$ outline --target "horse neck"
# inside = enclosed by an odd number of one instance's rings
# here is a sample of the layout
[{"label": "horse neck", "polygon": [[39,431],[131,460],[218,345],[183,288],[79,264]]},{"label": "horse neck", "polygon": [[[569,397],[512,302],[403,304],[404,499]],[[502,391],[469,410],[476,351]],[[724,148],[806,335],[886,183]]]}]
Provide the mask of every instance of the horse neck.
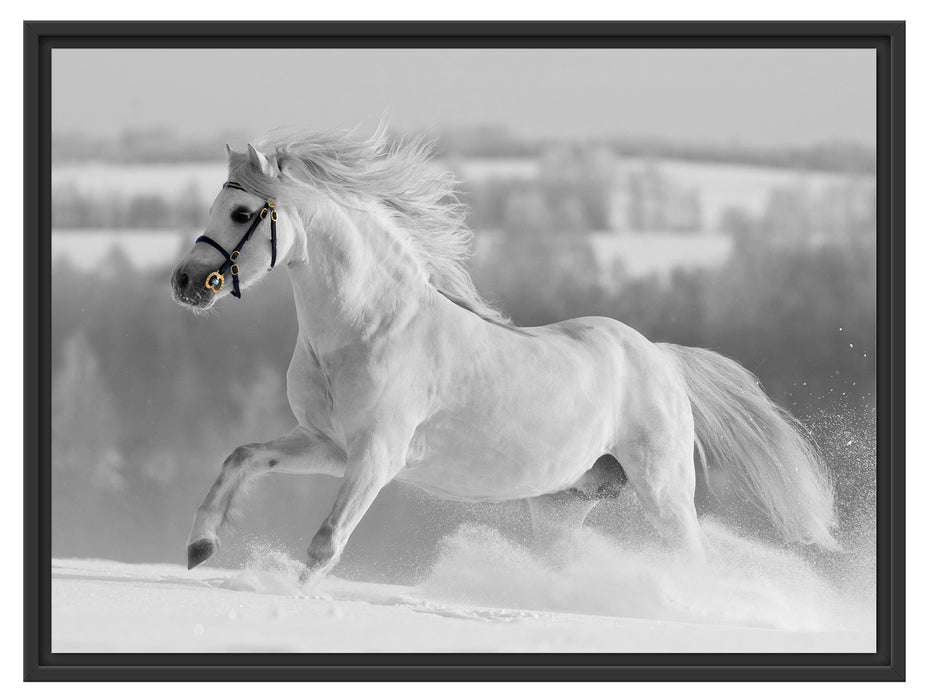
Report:
[{"label": "horse neck", "polygon": [[323,343],[339,347],[358,339],[366,339],[397,326],[416,313],[430,287],[426,276],[403,232],[386,216],[367,208],[354,209],[326,202],[298,209],[299,231],[288,261],[301,333],[321,351]]}]

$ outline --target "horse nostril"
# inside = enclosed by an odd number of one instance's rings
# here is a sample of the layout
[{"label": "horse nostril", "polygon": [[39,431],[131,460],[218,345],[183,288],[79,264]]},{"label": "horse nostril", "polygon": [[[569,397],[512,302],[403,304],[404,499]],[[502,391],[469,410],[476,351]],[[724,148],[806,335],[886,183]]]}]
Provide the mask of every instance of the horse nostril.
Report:
[{"label": "horse nostril", "polygon": [[190,279],[186,272],[181,272],[177,277],[176,284],[178,288],[182,290],[187,289],[190,283]]}]

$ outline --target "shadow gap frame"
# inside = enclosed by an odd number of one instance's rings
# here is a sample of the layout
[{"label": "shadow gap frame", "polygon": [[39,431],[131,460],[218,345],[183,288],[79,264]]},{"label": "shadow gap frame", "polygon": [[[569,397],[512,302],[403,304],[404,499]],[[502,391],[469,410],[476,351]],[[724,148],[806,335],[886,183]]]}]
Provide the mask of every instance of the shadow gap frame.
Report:
[{"label": "shadow gap frame", "polygon": [[[734,681],[905,680],[905,496],[904,349],[905,261],[905,22],[101,22],[28,22],[24,23],[24,355],[24,679],[29,680],[473,680],[498,681],[729,680]],[[51,654],[51,466],[50,462],[51,332],[51,51],[55,48],[246,48],[871,48],[876,51],[877,129],[877,653],[873,654],[416,654],[165,654]]]}]

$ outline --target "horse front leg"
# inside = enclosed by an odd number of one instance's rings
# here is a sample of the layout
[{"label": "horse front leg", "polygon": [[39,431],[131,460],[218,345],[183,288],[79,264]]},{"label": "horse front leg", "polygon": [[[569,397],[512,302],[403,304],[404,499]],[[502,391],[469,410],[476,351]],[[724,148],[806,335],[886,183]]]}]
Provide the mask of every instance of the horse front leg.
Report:
[{"label": "horse front leg", "polygon": [[390,482],[399,469],[399,462],[392,459],[387,451],[373,446],[364,449],[361,458],[350,461],[332,510],[314,536],[307,550],[306,567],[300,578],[302,584],[312,576],[325,575],[337,564],[351,534],[382,488]]},{"label": "horse front leg", "polygon": [[339,475],[345,463],[334,446],[327,440],[298,426],[286,435],[265,443],[253,443],[237,447],[224,461],[219,475],[196,512],[187,547],[189,570],[205,561],[218,551],[220,543],[217,532],[229,521],[231,510],[237,496],[249,482],[256,477],[273,471],[332,474]]}]

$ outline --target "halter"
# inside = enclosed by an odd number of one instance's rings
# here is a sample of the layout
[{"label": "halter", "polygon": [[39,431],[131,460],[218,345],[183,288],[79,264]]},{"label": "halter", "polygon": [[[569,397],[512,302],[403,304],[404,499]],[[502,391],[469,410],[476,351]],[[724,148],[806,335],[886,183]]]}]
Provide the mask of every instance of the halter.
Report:
[{"label": "halter", "polygon": [[[210,274],[205,281],[205,287],[217,294],[223,289],[225,280],[224,273],[228,266],[233,282],[233,288],[232,295],[237,298],[241,298],[239,282],[239,266],[236,262],[243,247],[250,238],[262,220],[268,216],[270,221],[271,247],[271,263],[268,271],[273,269],[276,261],[277,253],[276,224],[277,220],[276,199],[268,199],[258,212],[253,213],[254,221],[231,253],[226,251],[221,245],[206,235],[200,235],[194,243],[204,242],[210,245],[223,255],[225,259],[218,269]],[[230,188],[246,191],[240,184],[233,182],[225,182],[222,189]]]}]

